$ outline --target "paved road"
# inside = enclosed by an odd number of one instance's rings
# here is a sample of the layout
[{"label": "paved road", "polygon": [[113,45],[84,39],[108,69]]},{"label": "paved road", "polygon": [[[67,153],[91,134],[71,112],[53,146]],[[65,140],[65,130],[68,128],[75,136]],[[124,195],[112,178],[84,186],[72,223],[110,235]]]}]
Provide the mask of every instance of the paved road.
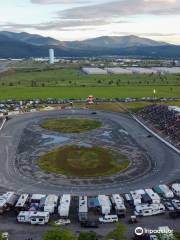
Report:
[{"label": "paved road", "polygon": [[134,179],[133,181],[121,182],[114,184],[107,184],[104,186],[89,187],[85,186],[76,186],[56,185],[38,182],[23,175],[21,175],[15,165],[16,151],[24,128],[31,122],[38,121],[43,117],[55,117],[59,115],[69,116],[70,115],[87,116],[91,117],[89,110],[65,110],[60,112],[53,111],[38,113],[30,113],[14,117],[6,123],[3,129],[0,133],[0,187],[7,188],[19,192],[25,192],[32,193],[39,192],[49,194],[47,193],[63,194],[61,193],[81,194],[85,194],[89,195],[102,193],[107,194],[118,192],[126,192],[133,189],[151,187],[154,185],[162,183],[167,183],[179,179],[180,171],[180,156],[156,138],[147,138],[148,132],[133,119],[125,115],[121,114],[98,112],[97,117],[111,119],[121,125],[143,149],[145,149],[152,158],[154,165],[154,167],[152,171],[146,175],[138,179]]}]

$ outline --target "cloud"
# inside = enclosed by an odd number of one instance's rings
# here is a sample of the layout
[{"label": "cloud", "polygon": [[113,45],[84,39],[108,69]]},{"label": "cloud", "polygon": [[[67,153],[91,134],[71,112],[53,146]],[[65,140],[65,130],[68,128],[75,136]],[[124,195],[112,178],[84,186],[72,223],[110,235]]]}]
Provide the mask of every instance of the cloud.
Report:
[{"label": "cloud", "polygon": [[77,4],[84,3],[88,3],[88,0],[31,0],[31,3],[38,4],[74,4],[79,3]]}]

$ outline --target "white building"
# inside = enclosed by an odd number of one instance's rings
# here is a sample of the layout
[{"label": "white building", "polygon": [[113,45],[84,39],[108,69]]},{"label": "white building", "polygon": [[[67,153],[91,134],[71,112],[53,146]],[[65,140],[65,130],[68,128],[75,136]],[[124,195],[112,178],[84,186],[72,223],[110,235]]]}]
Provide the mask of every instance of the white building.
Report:
[{"label": "white building", "polygon": [[55,49],[49,49],[49,62],[50,64],[54,64],[55,63],[54,50]]}]

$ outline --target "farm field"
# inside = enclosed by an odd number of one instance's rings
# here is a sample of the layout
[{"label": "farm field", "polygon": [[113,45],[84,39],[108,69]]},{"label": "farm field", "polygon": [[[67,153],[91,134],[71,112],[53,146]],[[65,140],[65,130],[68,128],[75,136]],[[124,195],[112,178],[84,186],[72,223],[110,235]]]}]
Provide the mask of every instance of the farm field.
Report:
[{"label": "farm field", "polygon": [[92,94],[98,98],[113,98],[142,97],[153,97],[153,91],[155,88],[157,92],[156,97],[166,97],[168,98],[180,96],[180,76],[176,75],[163,75],[165,76],[150,74],[133,74],[111,75],[84,75],[79,69],[69,68],[70,69],[64,68],[65,69],[47,70],[31,70],[33,71],[25,70],[10,70],[6,73],[0,74],[0,99],[35,99],[39,98],[43,99],[52,98],[62,98],[60,99],[70,98],[74,99],[87,98],[88,94]]}]

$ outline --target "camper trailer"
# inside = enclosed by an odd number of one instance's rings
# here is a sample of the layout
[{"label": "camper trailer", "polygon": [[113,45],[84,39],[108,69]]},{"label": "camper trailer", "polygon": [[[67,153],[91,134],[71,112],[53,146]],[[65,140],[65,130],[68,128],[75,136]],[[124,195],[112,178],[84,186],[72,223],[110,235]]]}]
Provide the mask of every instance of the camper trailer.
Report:
[{"label": "camper trailer", "polygon": [[149,216],[165,213],[165,208],[163,204],[142,204],[135,207],[134,215],[135,214],[137,216]]},{"label": "camper trailer", "polygon": [[78,215],[79,219],[80,222],[87,221],[88,217],[88,209],[87,196],[80,196],[79,199],[79,211]]},{"label": "camper trailer", "polygon": [[33,225],[43,225],[49,222],[50,216],[48,212],[40,212],[34,211],[36,212],[30,211],[21,211],[17,217],[17,221],[20,223],[29,223]]},{"label": "camper trailer", "polygon": [[30,198],[29,200],[29,194],[24,194],[20,195],[20,196],[15,206],[16,213],[17,212],[23,211],[27,210]]},{"label": "camper trailer", "polygon": [[158,194],[151,189],[145,189],[145,191],[151,199],[153,204],[160,204],[161,200]]},{"label": "camper trailer", "polygon": [[119,216],[125,216],[126,214],[126,208],[125,206],[123,197],[122,197],[118,194],[113,194],[111,198],[112,203],[114,208],[115,208],[116,214]]},{"label": "camper trailer", "polygon": [[174,194],[173,193],[167,185],[159,185],[159,187],[162,191],[163,193],[163,197],[168,198],[173,198],[174,196]]},{"label": "camper trailer", "polygon": [[111,202],[108,196],[104,195],[98,195],[98,200],[101,208],[101,212],[103,215],[107,215],[110,214],[112,206]]},{"label": "camper trailer", "polygon": [[51,194],[50,196],[49,194],[45,200],[44,206],[44,210],[45,212],[49,212],[50,214],[54,213],[56,206],[57,208],[58,202],[58,196],[56,195]]},{"label": "camper trailer", "polygon": [[140,189],[141,190],[130,191],[130,193],[132,197],[133,201],[133,205],[135,206],[138,205],[142,203],[142,195],[145,194],[145,191]]},{"label": "camper trailer", "polygon": [[69,214],[71,199],[71,195],[67,194],[66,194],[62,196],[60,200],[60,203],[58,208],[58,212],[61,218],[68,218]]},{"label": "camper trailer", "polygon": [[172,184],[171,188],[174,194],[178,197],[180,197],[180,184],[179,183],[176,183]]}]

